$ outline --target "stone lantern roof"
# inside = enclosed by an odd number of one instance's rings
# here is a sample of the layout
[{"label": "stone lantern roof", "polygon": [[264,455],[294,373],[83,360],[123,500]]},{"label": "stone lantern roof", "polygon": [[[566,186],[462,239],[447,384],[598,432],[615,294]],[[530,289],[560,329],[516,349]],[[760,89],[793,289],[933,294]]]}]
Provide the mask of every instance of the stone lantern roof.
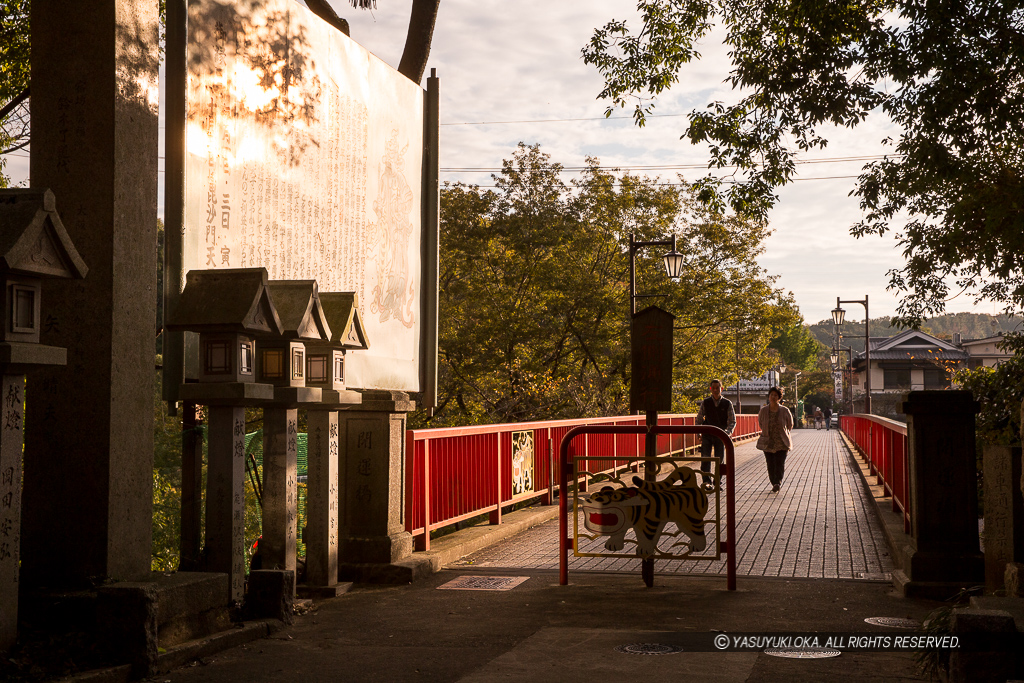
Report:
[{"label": "stone lantern roof", "polygon": [[184,330],[196,332],[222,332],[278,336],[285,331],[267,285],[269,275],[263,267],[241,269],[189,270],[186,279],[186,285],[175,309],[167,319],[166,326],[169,330]]},{"label": "stone lantern roof", "polygon": [[268,287],[271,293],[282,324],[282,334],[284,338],[305,341],[329,341],[332,333],[318,295],[318,286],[315,280],[276,280],[269,282]]},{"label": "stone lantern roof", "polygon": [[0,192],[0,272],[43,277],[70,278],[84,278],[88,269],[69,237],[56,210],[54,193],[48,189],[13,189]]},{"label": "stone lantern roof", "polygon": [[368,343],[363,325],[358,312],[358,295],[354,292],[324,292],[319,295],[321,305],[334,332],[330,341],[346,349],[353,350],[363,350],[368,349]]}]

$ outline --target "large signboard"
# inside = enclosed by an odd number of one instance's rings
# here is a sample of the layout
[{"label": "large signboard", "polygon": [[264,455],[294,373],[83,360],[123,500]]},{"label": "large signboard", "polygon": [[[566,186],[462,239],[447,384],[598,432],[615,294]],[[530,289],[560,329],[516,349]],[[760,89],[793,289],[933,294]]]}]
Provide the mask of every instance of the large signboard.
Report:
[{"label": "large signboard", "polygon": [[421,391],[423,379],[424,296],[436,295],[424,270],[431,272],[430,252],[423,250],[424,90],[292,0],[193,0],[188,4],[187,93],[182,271],[266,266],[272,280],[316,279],[322,292],[356,291],[370,349],[348,356],[346,384],[355,388]]}]

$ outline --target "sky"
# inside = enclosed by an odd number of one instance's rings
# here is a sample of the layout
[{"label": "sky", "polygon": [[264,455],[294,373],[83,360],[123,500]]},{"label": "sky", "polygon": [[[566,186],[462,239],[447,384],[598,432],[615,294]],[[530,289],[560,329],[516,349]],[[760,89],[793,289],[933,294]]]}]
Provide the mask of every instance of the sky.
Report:
[{"label": "sky", "polygon": [[[603,167],[671,166],[688,168],[640,172],[673,183],[680,171],[688,181],[705,175],[707,151],[681,140],[688,113],[713,101],[735,101],[736,95],[724,81],[729,69],[726,50],[714,33],[699,48],[703,59],[684,68],[680,82],[658,100],[654,115],[643,129],[634,126],[626,109],[605,120],[606,102],[596,99],[604,84],[595,68],[584,64],[580,54],[595,29],[613,18],[639,25],[632,0],[579,0],[558,2],[533,0],[441,0],[428,67],[437,70],[441,93],[441,179],[491,186],[491,178],[519,142],[535,144],[564,167],[582,166],[589,155],[599,158]],[[803,157],[796,182],[779,190],[779,201],[768,219],[773,232],[758,263],[777,279],[776,285],[792,292],[807,323],[828,319],[838,296],[845,300],[869,298],[871,318],[894,314],[898,303],[895,293],[887,291],[887,272],[904,264],[895,234],[855,239],[848,230],[861,217],[856,198],[849,196],[862,162],[828,160],[879,155],[885,152],[880,140],[899,133],[880,113],[854,129],[824,130],[829,146]],[[381,0],[373,11],[353,9],[347,0],[330,0],[339,15],[350,21],[352,37],[391,66],[397,66],[404,46],[411,0]],[[966,294],[947,303],[947,311],[997,312],[991,303],[975,305]],[[7,172],[17,181],[28,176],[27,154],[21,153],[9,156]],[[863,319],[863,307],[845,304],[848,319]],[[452,168],[481,170],[455,172]]]},{"label": "sky", "polygon": [[[441,0],[428,67],[437,69],[441,93],[441,179],[490,185],[490,176],[520,141],[535,144],[564,166],[581,166],[587,156],[597,156],[605,168],[661,165],[696,166],[681,172],[690,181],[706,174],[707,152],[682,140],[687,114],[714,101],[733,101],[737,96],[724,82],[730,67],[718,34],[709,37],[699,48],[703,59],[684,68],[679,84],[659,99],[653,117],[643,129],[634,126],[626,109],[614,114],[625,118],[603,121],[606,103],[596,98],[604,83],[594,67],[582,63],[581,52],[595,29],[613,18],[639,25],[632,0],[583,0],[557,2],[532,0]],[[862,217],[856,198],[849,196],[862,163],[846,161],[801,164],[797,181],[779,191],[779,202],[769,217],[772,233],[758,262],[768,273],[778,276],[777,285],[792,292],[807,323],[829,318],[838,296],[845,300],[869,298],[871,318],[896,313],[897,297],[887,290],[887,272],[904,264],[895,236],[853,238],[848,229]],[[346,0],[330,0],[339,15],[350,21],[352,38],[392,66],[398,64],[404,44],[411,0],[379,0],[375,11],[355,10]],[[808,161],[884,154],[881,139],[899,132],[881,115],[870,118],[855,130],[835,129],[825,133],[830,145],[803,158]],[[996,312],[991,304],[977,305],[965,295],[947,303],[947,311]],[[845,305],[848,319],[863,319],[863,306]],[[650,171],[667,182],[676,181],[676,170]],[[444,172],[447,167],[489,169],[473,173]]]}]

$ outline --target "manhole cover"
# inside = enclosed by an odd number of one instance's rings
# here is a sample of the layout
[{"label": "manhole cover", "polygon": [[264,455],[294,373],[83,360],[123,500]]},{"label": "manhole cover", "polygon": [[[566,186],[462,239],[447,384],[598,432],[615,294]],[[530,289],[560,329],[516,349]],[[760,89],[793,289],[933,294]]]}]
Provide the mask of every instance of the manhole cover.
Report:
[{"label": "manhole cover", "polygon": [[921,627],[920,622],[910,619],[905,618],[883,617],[872,617],[865,618],[864,622],[874,625],[893,628],[916,629]]},{"label": "manhole cover", "polygon": [[641,655],[661,655],[674,654],[683,651],[683,648],[678,646],[654,643],[635,643],[631,644],[617,646],[615,650],[622,653]]},{"label": "manhole cover", "polygon": [[805,659],[809,659],[830,658],[839,656],[841,652],[837,650],[824,648],[812,648],[791,649],[787,648],[766,649],[764,653],[771,656],[788,658]]},{"label": "manhole cover", "polygon": [[526,581],[529,577],[521,576],[517,577],[485,576],[476,576],[464,575],[437,587],[439,589],[462,590],[503,591],[509,590]]}]

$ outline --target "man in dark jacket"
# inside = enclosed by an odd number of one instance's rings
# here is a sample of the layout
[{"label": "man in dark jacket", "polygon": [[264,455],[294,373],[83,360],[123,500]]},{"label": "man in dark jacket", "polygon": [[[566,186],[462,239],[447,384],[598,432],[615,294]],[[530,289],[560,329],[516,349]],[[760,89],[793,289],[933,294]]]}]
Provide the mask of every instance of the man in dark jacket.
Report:
[{"label": "man in dark jacket", "polygon": [[[713,379],[710,384],[710,396],[703,400],[698,411],[696,425],[712,425],[720,428],[731,436],[736,425],[736,416],[731,402],[722,396],[722,382],[718,379]],[[724,444],[719,438],[707,435],[702,435],[701,448],[701,457],[710,457],[713,449],[716,457],[724,458]],[[701,461],[702,478],[706,488],[714,487],[714,478],[710,476],[711,468],[711,461]]]},{"label": "man in dark jacket", "polygon": [[826,427],[826,430],[829,430],[831,425],[832,409],[829,407],[825,407],[823,410],[823,414]]}]

